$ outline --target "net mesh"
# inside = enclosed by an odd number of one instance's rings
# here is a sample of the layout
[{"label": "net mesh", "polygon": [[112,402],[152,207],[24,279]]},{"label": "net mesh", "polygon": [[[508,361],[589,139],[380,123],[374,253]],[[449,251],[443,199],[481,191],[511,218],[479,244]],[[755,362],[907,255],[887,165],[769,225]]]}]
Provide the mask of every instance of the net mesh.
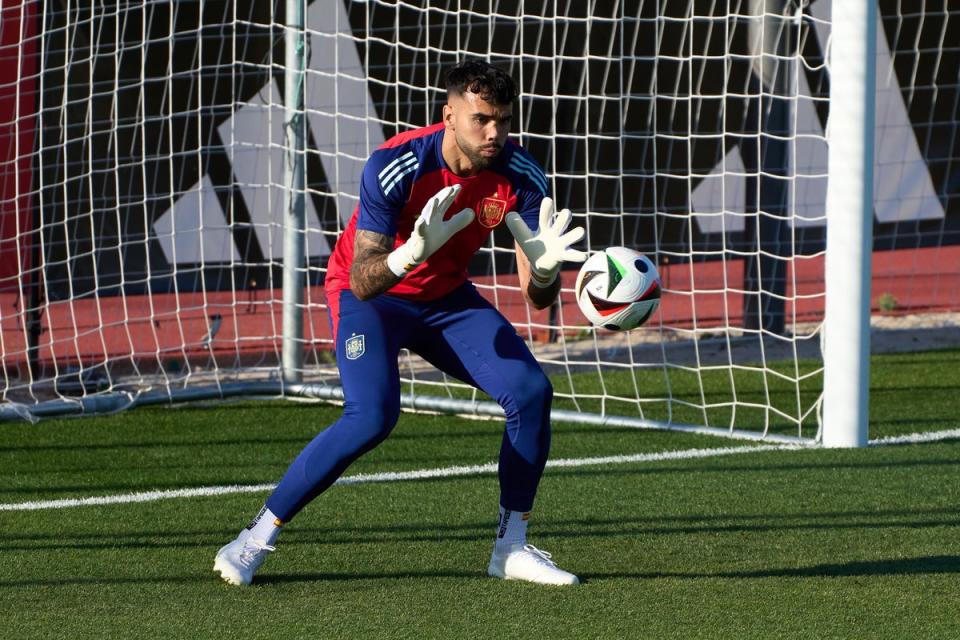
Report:
[{"label": "net mesh", "polygon": [[[641,329],[618,334],[589,327],[573,302],[574,269],[563,271],[560,304],[540,312],[523,304],[510,236],[499,228],[469,267],[477,285],[517,327],[556,382],[556,407],[675,424],[682,423],[814,437],[822,382],[820,340],[823,306],[830,21],[830,2],[594,0],[590,2],[465,0],[399,2],[315,0],[306,6],[305,155],[304,379],[337,385],[322,285],[328,253],[357,205],[359,177],[368,153],[394,134],[439,121],[445,67],[474,55],[509,69],[521,88],[512,134],[544,167],[555,197],[586,229],[588,251],[621,244],[646,252],[659,266],[665,288],[660,311]],[[3,191],[0,218],[0,334],[5,402],[27,406],[110,393],[177,390],[276,377],[280,365],[285,173],[289,135],[283,105],[284,5],[271,2],[101,3],[50,0],[4,3],[0,67],[0,140]],[[874,311],[882,319],[946,318],[957,309],[960,274],[957,126],[960,6],[879,1],[874,282]],[[476,392],[403,353],[404,392],[481,401]]]}]

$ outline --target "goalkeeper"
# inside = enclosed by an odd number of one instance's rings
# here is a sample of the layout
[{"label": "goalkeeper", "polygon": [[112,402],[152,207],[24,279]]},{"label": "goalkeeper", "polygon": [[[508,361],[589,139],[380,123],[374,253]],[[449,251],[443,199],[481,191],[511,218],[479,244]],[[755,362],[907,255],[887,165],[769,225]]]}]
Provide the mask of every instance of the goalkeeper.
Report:
[{"label": "goalkeeper", "polygon": [[251,524],[217,553],[214,568],[230,584],[249,584],[275,542],[281,527],[334,482],[354,460],[383,441],[395,426],[400,412],[399,350],[410,349],[441,370],[486,392],[504,408],[506,423],[499,455],[500,511],[488,573],[495,577],[551,584],[577,584],[578,577],[557,567],[549,554],[527,543],[526,528],[550,445],[551,384],[525,344],[507,320],[467,280],[467,264],[498,224],[505,223],[515,239],[520,285],[527,303],[541,310],[556,300],[560,287],[558,272],[564,260],[583,262],[585,254],[569,247],[583,237],[583,228],[566,231],[571,219],[568,209],[556,212],[543,171],[527,152],[508,138],[517,89],[510,75],[484,62],[470,60],[451,69],[446,76],[447,98],[441,123],[396,135],[374,152],[365,165],[360,185],[359,204],[330,257],[325,287],[344,398],[343,415],[303,448]]}]

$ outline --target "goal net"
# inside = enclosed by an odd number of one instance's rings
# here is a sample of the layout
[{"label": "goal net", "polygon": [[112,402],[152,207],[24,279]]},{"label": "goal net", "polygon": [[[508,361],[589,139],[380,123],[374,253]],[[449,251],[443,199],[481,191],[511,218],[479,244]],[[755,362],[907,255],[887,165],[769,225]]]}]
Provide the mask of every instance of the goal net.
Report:
[{"label": "goal net", "polygon": [[[248,395],[303,395],[337,400],[338,383],[322,286],[328,254],[357,204],[359,177],[368,154],[393,134],[439,121],[444,68],[473,55],[509,69],[520,85],[512,135],[542,163],[556,199],[586,228],[588,251],[621,244],[644,251],[659,265],[664,284],[661,308],[644,327],[620,334],[589,327],[572,298],[576,264],[562,272],[563,292],[556,306],[537,312],[522,303],[510,235],[500,228],[470,265],[473,281],[515,325],[554,380],[557,419],[816,441],[824,375],[822,347],[825,291],[827,144],[831,66],[831,3],[759,0],[660,2],[645,0],[548,1],[446,0],[179,3],[12,0],[3,3],[0,51],[0,348],[4,418],[115,410],[138,404]],[[957,123],[960,9],[955,3],[878,2],[873,280],[871,298],[876,315],[907,322],[918,313],[939,322],[960,303],[960,209]],[[401,367],[405,407],[476,415],[497,415],[489,399],[404,353]],[[292,165],[303,169],[302,265],[284,259]],[[284,269],[304,283],[295,307],[303,333],[284,336]],[[292,377],[282,375],[285,336],[303,354]],[[289,74],[300,74],[302,113],[290,119]],[[298,131],[306,147],[298,159],[290,149]],[[286,66],[292,52],[302,54],[302,69]]]}]

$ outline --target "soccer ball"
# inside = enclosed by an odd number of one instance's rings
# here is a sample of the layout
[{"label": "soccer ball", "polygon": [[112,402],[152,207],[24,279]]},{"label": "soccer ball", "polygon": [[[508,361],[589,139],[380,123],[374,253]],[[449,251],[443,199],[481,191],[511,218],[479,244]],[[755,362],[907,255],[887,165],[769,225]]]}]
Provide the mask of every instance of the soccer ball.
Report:
[{"label": "soccer ball", "polygon": [[661,285],[659,273],[653,262],[640,252],[625,247],[615,246],[594,254],[585,261],[580,270],[575,286],[576,300],[583,314],[593,325],[616,331],[633,329],[645,323],[659,306],[661,294]]}]

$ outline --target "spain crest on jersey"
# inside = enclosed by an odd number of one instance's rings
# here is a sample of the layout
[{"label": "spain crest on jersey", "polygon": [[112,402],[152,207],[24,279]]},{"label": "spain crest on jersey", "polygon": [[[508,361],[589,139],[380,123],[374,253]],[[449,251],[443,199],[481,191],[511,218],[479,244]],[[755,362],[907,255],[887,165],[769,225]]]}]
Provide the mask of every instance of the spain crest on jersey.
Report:
[{"label": "spain crest on jersey", "polygon": [[365,343],[364,334],[354,335],[345,341],[345,357],[350,360],[355,360],[361,357],[365,352]]},{"label": "spain crest on jersey", "polygon": [[477,218],[481,225],[488,228],[494,228],[502,221],[505,215],[507,204],[506,200],[505,200],[493,196],[485,198],[481,201]]}]

